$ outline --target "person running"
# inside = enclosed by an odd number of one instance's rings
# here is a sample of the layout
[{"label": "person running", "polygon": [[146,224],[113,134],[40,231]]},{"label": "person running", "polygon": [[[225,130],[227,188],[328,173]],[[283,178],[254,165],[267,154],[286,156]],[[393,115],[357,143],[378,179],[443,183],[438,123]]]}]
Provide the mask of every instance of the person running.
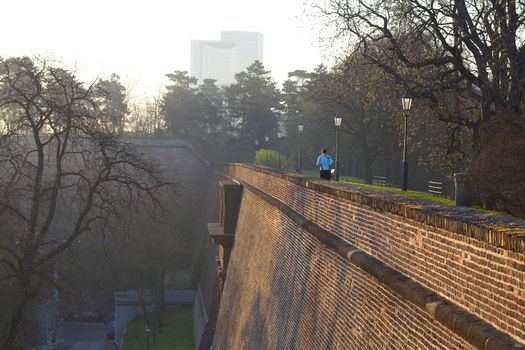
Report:
[{"label": "person running", "polygon": [[316,166],[319,166],[320,170],[320,178],[323,179],[330,180],[331,178],[330,166],[333,164],[333,160],[330,155],[327,154],[327,150],[328,149],[324,148],[321,150],[322,154],[318,156],[316,163]]}]

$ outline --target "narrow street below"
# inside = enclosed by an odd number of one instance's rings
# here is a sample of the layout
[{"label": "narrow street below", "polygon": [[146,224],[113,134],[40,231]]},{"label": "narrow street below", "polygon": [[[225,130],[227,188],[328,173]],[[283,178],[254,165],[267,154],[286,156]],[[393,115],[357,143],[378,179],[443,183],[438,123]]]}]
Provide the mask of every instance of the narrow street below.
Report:
[{"label": "narrow street below", "polygon": [[106,339],[106,329],[105,324],[101,323],[69,322],[64,322],[59,325],[63,341],[60,350],[114,350],[115,348],[112,341]]}]

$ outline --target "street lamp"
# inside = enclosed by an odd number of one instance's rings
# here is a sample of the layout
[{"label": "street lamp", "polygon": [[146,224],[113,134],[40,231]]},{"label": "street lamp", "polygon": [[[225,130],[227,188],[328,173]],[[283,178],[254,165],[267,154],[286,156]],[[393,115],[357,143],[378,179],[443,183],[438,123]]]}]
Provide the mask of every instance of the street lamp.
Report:
[{"label": "street lamp", "polygon": [[270,136],[266,135],[264,137],[266,145],[265,149],[266,165],[267,167],[268,165],[268,149],[269,137]]},{"label": "street lamp", "polygon": [[407,136],[408,116],[411,108],[413,96],[409,90],[406,90],[404,94],[401,97],[402,107],[404,114],[404,133],[403,152],[402,173],[403,177],[402,184],[402,191],[407,191],[408,183],[408,171],[407,148]]},{"label": "street lamp", "polygon": [[278,168],[281,169],[281,139],[283,136],[281,132],[277,132],[277,139],[278,143],[277,144],[278,162]]},{"label": "street lamp", "polygon": [[[53,274],[53,281],[54,283],[52,299],[53,307],[53,313],[52,318],[53,316],[52,343],[56,345],[57,339],[58,320],[60,312],[59,308],[60,300],[59,289],[57,288],[58,284],[59,276],[59,272],[58,259],[55,259],[54,263]],[[62,240],[57,243],[60,245],[71,244],[75,243],[76,244],[81,243],[81,240],[71,241],[69,244],[67,240]],[[64,233],[58,230],[57,234],[62,234]],[[20,241],[15,241],[15,244],[20,244]]]},{"label": "street lamp", "polygon": [[299,123],[297,131],[298,131],[299,139],[298,158],[298,173],[301,173],[301,160],[302,140],[302,136],[304,129],[304,125],[301,123]]},{"label": "street lamp", "polygon": [[339,181],[339,132],[342,122],[342,116],[341,118],[338,112],[334,118],[334,122],[336,129],[336,150],[335,171],[335,181]]},{"label": "street lamp", "polygon": [[53,327],[52,340],[52,344],[56,344],[57,340],[57,330],[58,326],[57,326],[59,310],[58,311],[59,293],[57,286],[58,284],[58,259],[55,259],[54,265],[53,278],[54,285],[53,290]]},{"label": "street lamp", "polygon": [[146,341],[146,350],[149,350],[150,346],[149,341],[149,336],[151,332],[151,328],[149,326],[145,326],[145,331],[147,336]]}]

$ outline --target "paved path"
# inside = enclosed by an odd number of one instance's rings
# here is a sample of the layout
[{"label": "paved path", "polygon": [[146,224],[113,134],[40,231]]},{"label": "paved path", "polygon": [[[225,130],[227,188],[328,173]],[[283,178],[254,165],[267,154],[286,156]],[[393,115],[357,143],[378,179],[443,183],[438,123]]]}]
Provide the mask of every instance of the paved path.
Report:
[{"label": "paved path", "polygon": [[61,349],[66,350],[114,350],[115,348],[112,344],[112,342],[106,339],[106,329],[104,323],[94,323],[72,322],[64,322],[59,325],[61,330],[63,342]]}]

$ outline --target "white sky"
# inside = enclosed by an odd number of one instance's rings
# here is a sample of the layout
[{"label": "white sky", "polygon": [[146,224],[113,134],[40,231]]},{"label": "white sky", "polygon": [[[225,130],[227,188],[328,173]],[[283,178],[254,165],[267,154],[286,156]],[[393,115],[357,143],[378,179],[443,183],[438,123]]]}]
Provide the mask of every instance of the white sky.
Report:
[{"label": "white sky", "polygon": [[108,76],[113,72],[119,74],[127,85],[132,86],[134,95],[153,94],[167,82],[163,74],[178,70],[190,70],[190,39],[219,39],[221,30],[237,30],[258,31],[264,33],[264,63],[279,84],[286,78],[287,72],[297,69],[311,69],[325,60],[317,42],[317,36],[309,21],[304,15],[304,0],[72,0],[0,0],[2,15],[0,22],[0,57],[19,55],[47,55],[59,60],[71,69],[75,67],[81,80],[91,81],[98,76]]}]

